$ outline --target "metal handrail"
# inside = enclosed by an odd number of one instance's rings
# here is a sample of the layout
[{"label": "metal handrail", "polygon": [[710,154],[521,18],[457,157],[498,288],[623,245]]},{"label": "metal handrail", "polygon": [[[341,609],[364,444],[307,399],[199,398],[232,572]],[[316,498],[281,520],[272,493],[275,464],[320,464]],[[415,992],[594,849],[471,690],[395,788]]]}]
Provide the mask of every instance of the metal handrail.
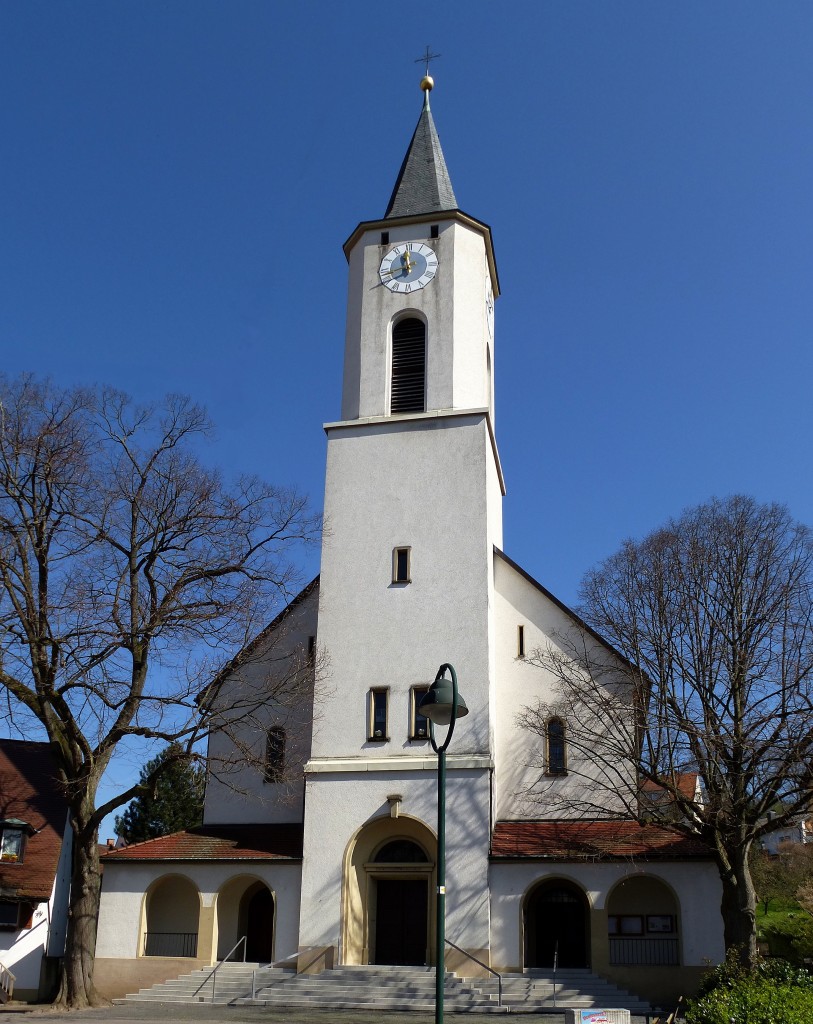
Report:
[{"label": "metal handrail", "polygon": [[446,944],[450,946],[486,970],[498,979],[498,1006],[502,1008],[502,976],[488,965],[454,943],[447,939],[445,939]]},{"label": "metal handrail", "polygon": [[243,962],[246,962],[246,950],[247,938],[244,934],[226,955],[218,962],[210,973],[201,983],[192,995],[197,995],[206,984],[211,977],[212,981],[212,1001],[214,1003],[216,987],[216,976],[217,972],[224,963],[228,961],[231,956],[240,945],[243,944]]}]

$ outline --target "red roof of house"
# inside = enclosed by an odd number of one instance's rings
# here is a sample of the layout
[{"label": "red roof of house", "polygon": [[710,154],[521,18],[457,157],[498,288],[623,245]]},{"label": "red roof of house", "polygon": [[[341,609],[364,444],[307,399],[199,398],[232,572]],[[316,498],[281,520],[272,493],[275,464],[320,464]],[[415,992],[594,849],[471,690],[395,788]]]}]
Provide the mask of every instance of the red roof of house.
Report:
[{"label": "red roof of house", "polygon": [[57,775],[49,743],[3,739],[0,743],[0,817],[4,820],[15,819],[25,822],[29,827],[22,860],[15,863],[0,862],[0,900],[14,900],[47,901],[51,895],[67,820],[67,807]]},{"label": "red roof of house", "polygon": [[501,859],[538,858],[557,860],[606,860],[635,858],[644,859],[711,858],[711,851],[698,840],[660,826],[644,825],[628,820],[594,821],[551,820],[547,821],[498,821],[495,829],[492,842],[492,857]]},{"label": "red roof of house", "polygon": [[240,825],[220,825],[202,826],[139,843],[105,853],[101,859],[107,864],[122,861],[169,860],[262,860],[301,859],[303,846],[303,827],[301,823],[291,824]]},{"label": "red roof of house", "polygon": [[[676,773],[673,784],[681,795],[688,799],[693,799],[696,793],[698,777],[698,773]],[[648,793],[654,793],[665,792],[664,787],[652,780],[644,780],[641,787],[643,792]]]}]

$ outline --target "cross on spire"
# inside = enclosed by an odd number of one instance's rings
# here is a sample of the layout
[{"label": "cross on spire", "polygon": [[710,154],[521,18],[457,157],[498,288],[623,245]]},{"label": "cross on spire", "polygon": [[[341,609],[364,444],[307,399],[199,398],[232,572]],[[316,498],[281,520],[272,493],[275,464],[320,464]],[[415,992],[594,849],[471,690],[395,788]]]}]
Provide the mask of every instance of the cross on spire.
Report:
[{"label": "cross on spire", "polygon": [[439,58],[442,55],[431,53],[429,45],[427,45],[424,55],[414,61],[416,63],[426,63],[425,73],[428,77],[429,73],[430,60]]}]

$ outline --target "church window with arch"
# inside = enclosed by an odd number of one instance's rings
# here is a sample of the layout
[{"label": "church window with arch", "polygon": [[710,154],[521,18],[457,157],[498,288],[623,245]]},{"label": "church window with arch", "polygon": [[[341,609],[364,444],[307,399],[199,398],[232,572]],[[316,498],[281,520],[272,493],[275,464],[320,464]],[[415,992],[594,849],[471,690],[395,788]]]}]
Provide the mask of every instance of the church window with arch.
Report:
[{"label": "church window with arch", "polygon": [[284,772],[286,734],[285,728],[278,726],[269,728],[266,735],[266,752],[264,770],[264,781],[268,783],[277,783],[282,781]]},{"label": "church window with arch", "polygon": [[561,775],[566,774],[567,769],[565,724],[561,718],[555,716],[548,719],[546,727],[546,739],[547,755],[546,760],[548,775]]},{"label": "church window with arch", "polygon": [[392,330],[392,362],[390,396],[390,414],[424,412],[426,405],[425,395],[426,389],[426,325],[416,317],[407,317],[396,322]]}]

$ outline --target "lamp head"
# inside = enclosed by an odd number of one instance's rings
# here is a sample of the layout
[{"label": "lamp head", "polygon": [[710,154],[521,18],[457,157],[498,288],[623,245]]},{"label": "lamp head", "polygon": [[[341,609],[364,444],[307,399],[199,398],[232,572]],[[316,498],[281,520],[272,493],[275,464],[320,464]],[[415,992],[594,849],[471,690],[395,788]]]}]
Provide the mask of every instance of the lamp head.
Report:
[{"label": "lamp head", "polygon": [[[447,678],[443,671],[438,675],[428,691],[420,701],[418,708],[421,714],[435,725],[445,726],[451,724],[454,704],[454,695],[456,688],[456,679]],[[469,713],[466,703],[458,690],[457,699],[456,719],[462,718]]]}]

